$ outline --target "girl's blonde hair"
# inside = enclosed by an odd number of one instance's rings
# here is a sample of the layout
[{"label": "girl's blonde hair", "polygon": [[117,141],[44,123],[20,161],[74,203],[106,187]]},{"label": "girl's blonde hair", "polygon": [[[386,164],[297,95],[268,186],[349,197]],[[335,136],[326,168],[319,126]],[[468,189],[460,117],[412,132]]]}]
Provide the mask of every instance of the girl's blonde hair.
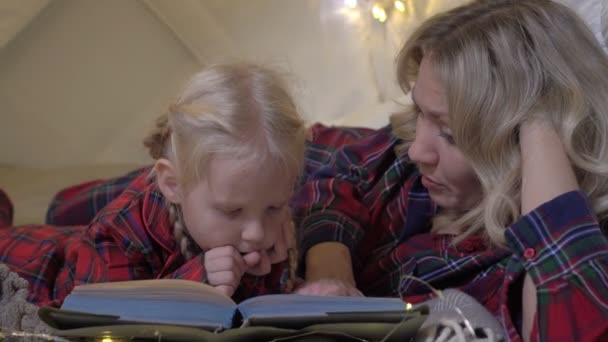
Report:
[{"label": "girl's blonde hair", "polygon": [[[263,167],[266,163],[283,168],[286,177],[296,178],[302,169],[304,157],[305,126],[285,83],[277,73],[259,65],[245,64],[225,64],[210,66],[193,76],[166,113],[159,118],[155,129],[144,141],[154,159],[165,158],[171,161],[176,169],[179,184],[185,188],[204,179],[212,157],[218,155],[229,156],[247,163],[256,163]],[[191,240],[188,236],[178,206],[171,205],[170,213],[174,221],[174,233],[183,253],[187,258],[191,257]]]},{"label": "girl's blonde hair", "polygon": [[[521,158],[518,143],[518,129],[522,122],[534,116],[549,119],[560,135],[567,153],[572,163],[581,188],[587,195],[594,210],[602,222],[608,215],[608,70],[608,58],[585,23],[572,11],[563,5],[547,0],[480,0],[433,17],[417,30],[403,47],[397,58],[397,71],[400,87],[409,93],[423,57],[428,58],[445,90],[448,101],[451,126],[456,144],[471,163],[479,178],[484,192],[482,201],[467,213],[444,213],[433,223],[436,230],[449,222],[466,229],[456,242],[471,234],[483,234],[493,245],[504,246],[504,229],[520,216],[521,176]],[[396,150],[403,156],[414,137],[415,119],[413,111],[392,116],[391,122],[396,135],[405,140]]]}]

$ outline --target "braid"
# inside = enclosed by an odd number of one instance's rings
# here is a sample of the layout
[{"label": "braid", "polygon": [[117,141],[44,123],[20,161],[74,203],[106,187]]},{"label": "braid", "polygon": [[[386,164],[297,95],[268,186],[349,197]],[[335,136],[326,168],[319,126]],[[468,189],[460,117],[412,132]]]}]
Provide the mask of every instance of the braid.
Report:
[{"label": "braid", "polygon": [[287,258],[289,270],[288,278],[285,287],[285,291],[288,293],[294,290],[297,284],[297,278],[298,256],[298,252],[296,240],[296,235],[295,226],[293,220],[289,224],[289,229],[285,232],[288,245],[288,249],[287,251],[288,255]]},{"label": "braid", "polygon": [[[165,152],[167,144],[167,142],[171,135],[171,130],[169,125],[168,116],[168,112],[158,118],[154,129],[151,134],[144,139],[143,144],[147,147],[152,158],[156,160],[161,158],[165,156]],[[173,106],[168,109],[171,111]]]},{"label": "braid", "polygon": [[181,217],[180,210],[176,204],[171,203],[169,206],[169,217],[170,221],[173,225],[174,231],[174,236],[176,241],[180,248],[182,254],[186,260],[190,260],[193,256],[190,246],[192,242],[187,233]]}]

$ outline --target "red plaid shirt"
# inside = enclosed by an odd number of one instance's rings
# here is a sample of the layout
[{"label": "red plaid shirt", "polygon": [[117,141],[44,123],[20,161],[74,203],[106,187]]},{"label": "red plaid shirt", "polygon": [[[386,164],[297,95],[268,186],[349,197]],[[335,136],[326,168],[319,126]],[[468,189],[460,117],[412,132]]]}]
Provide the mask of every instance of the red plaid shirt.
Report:
[{"label": "red plaid shirt", "polygon": [[[128,173],[122,176],[110,179],[99,179],[71,186],[58,192],[52,200],[46,215],[46,223],[52,225],[88,225],[99,211],[116,198],[128,187],[130,183],[142,174],[150,172],[152,166],[147,166]],[[375,131],[368,128],[342,127],[335,127],[329,128],[319,124],[314,124],[308,131],[309,135],[308,139],[329,146],[337,147],[353,142]],[[315,165],[310,165],[314,170]]]},{"label": "red plaid shirt", "polygon": [[[75,285],[84,283],[161,278],[177,278],[203,282],[207,281],[204,265],[204,255],[200,254],[188,261],[184,259],[174,238],[165,201],[154,181],[149,181],[146,173],[142,173],[112,202],[101,211],[89,226],[62,227],[46,225],[36,225],[0,228],[0,261],[30,282],[29,301],[35,304],[59,306]],[[286,282],[289,267],[286,262],[274,265],[270,274],[263,277],[245,275],[233,298],[238,301],[257,295],[281,292]]]},{"label": "red plaid shirt", "polygon": [[[402,275],[413,275],[429,282],[436,288],[458,287],[474,297],[499,318],[511,340],[521,340],[516,328],[520,325],[522,276],[528,271],[536,284],[538,297],[537,320],[533,340],[568,341],[603,340],[608,328],[608,289],[607,243],[583,195],[577,192],[565,194],[543,205],[508,227],[506,237],[510,251],[488,249],[479,238],[470,237],[457,246],[452,245],[450,236],[429,233],[435,208],[421,183],[416,167],[406,160],[398,159],[393,152],[397,140],[387,128],[376,131],[352,128],[329,128],[315,124],[311,131],[302,186],[292,203],[300,228],[301,248],[306,249],[321,241],[340,241],[350,247],[358,286],[368,295],[404,295],[409,302],[418,302],[431,297],[430,290],[418,282],[402,279]],[[116,184],[126,184],[125,179],[121,178],[96,185],[94,197],[81,190],[74,201],[57,202],[58,213],[81,212],[78,206],[90,207],[93,200],[98,208],[124,190]]]},{"label": "red plaid shirt", "polygon": [[521,300],[523,275],[530,274],[536,286],[538,299],[537,322],[533,332],[532,340],[565,341],[608,340],[608,242],[601,231],[596,218],[582,193],[574,192],[561,195],[522,217],[506,229],[507,250],[486,247],[481,238],[473,237],[454,247],[451,236],[429,233],[436,209],[420,180],[420,175],[415,165],[408,160],[397,158],[393,150],[398,141],[387,127],[340,148],[325,144],[324,138],[333,139],[334,132],[318,126],[315,141],[309,145],[307,152],[307,172],[302,179],[302,185],[292,202],[301,245],[301,256],[313,245],[328,241],[338,241],[348,246],[351,252],[357,285],[367,296],[403,295],[407,301],[418,302],[430,298],[432,294],[426,285],[402,276],[413,275],[440,289],[459,288],[475,298],[497,316],[510,340],[521,341],[517,328],[521,323]]}]

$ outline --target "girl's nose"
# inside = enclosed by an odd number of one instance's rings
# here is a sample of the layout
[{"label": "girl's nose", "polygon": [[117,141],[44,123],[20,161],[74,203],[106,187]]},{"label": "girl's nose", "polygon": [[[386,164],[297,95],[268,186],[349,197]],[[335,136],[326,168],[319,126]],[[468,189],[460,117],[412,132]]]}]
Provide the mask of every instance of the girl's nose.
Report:
[{"label": "girl's nose", "polygon": [[247,223],[243,231],[241,236],[243,240],[251,243],[261,243],[264,239],[264,229],[261,221],[256,220]]}]

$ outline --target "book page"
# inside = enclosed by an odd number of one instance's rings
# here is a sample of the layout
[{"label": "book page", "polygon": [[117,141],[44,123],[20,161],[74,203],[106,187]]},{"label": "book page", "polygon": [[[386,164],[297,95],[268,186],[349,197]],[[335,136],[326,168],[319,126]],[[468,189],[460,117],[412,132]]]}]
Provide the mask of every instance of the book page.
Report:
[{"label": "book page", "polygon": [[205,327],[230,328],[236,312],[236,304],[231,298],[224,295],[211,286],[193,281],[170,279],[158,279],[154,280],[144,280],[88,284],[77,286],[66,298],[61,309],[99,315],[109,315],[116,316],[119,322],[136,322],[159,323]]},{"label": "book page", "polygon": [[236,303],[229,297],[220,292],[213,287],[206,284],[192,281],[177,279],[150,279],[146,280],[126,281],[115,282],[95,283],[76,286],[71,294],[82,296],[103,296],[119,297],[172,300],[179,301],[195,301],[235,307]]},{"label": "book page", "polygon": [[314,316],[326,316],[330,314],[341,313],[363,313],[386,312],[405,312],[405,303],[399,298],[350,297],[342,296],[319,296],[299,295],[294,294],[290,295],[269,295],[251,298],[239,304],[239,310],[245,319],[252,316],[259,317],[289,316],[293,317]]}]

